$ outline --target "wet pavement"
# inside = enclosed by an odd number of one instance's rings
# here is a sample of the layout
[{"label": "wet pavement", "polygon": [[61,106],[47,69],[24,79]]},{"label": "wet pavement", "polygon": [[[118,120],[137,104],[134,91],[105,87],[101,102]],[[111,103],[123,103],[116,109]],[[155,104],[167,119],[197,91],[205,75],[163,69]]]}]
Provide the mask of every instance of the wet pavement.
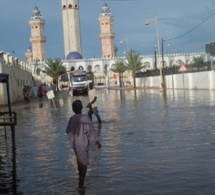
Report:
[{"label": "wet pavement", "polygon": [[[93,195],[159,195],[192,195],[201,194],[208,195],[215,194],[215,189],[214,185],[215,177],[215,92],[211,91],[185,91],[181,90],[175,91],[168,91],[165,97],[157,90],[147,90],[139,89],[135,91],[130,89],[126,90],[108,90],[104,88],[97,90],[100,114],[103,122],[101,128],[98,124],[95,117],[93,117],[93,125],[100,138],[102,146],[101,151],[92,146],[90,153],[90,163],[85,181],[86,188],[84,192],[77,192],[78,175],[75,156],[68,143],[65,131],[69,118],[73,114],[71,106],[73,100],[80,99],[84,105],[83,113],[87,113],[86,106],[88,102],[87,96],[70,96],[65,92],[57,94],[54,103],[45,97],[41,100],[37,98],[32,98],[30,103],[20,102],[12,105],[12,110],[18,113],[18,123],[16,127],[16,177],[13,181],[10,130],[7,128],[7,138],[5,138],[5,130],[0,126],[0,194],[12,194],[16,190],[16,194],[35,195],[65,194],[72,195],[80,194]],[[7,108],[0,107],[1,112]],[[12,185],[15,181],[16,189]]]}]

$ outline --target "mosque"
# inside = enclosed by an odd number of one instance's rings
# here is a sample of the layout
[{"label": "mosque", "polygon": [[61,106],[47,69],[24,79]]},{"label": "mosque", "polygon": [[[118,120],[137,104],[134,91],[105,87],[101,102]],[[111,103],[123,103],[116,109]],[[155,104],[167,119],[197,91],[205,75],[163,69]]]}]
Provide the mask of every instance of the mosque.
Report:
[{"label": "mosque", "polygon": [[[71,68],[93,72],[95,85],[104,84],[114,84],[118,82],[117,74],[113,73],[111,69],[115,66],[115,62],[121,59],[125,59],[125,56],[121,57],[116,57],[116,48],[114,42],[115,35],[113,26],[114,24],[114,18],[107,4],[104,2],[98,15],[98,20],[100,27],[100,32],[99,36],[101,43],[101,58],[93,58],[85,59],[82,55],[81,32],[80,28],[79,5],[79,0],[61,0],[64,47],[64,58],[62,61],[67,70],[70,72]],[[31,44],[25,54],[26,58],[26,62],[21,61],[10,54],[0,51],[0,73],[8,73],[10,75],[10,86],[11,102],[15,102],[22,99],[22,95],[21,92],[24,85],[28,85],[32,86],[41,82],[46,82],[50,83],[50,80],[47,81],[47,76],[42,73],[46,58],[45,48],[46,38],[44,34],[44,30],[45,22],[38,7],[36,5],[32,12],[32,15],[29,21],[31,32],[30,40]],[[164,64],[167,66],[180,65],[181,63],[188,64],[192,62],[193,57],[202,56],[206,57],[206,52],[200,53],[177,53],[164,55]],[[158,77],[153,77],[146,80],[141,79],[137,79],[137,86],[160,87],[160,81]],[[155,69],[156,60],[154,55],[146,55],[144,56],[140,56],[143,64],[147,65],[147,69],[151,70]],[[206,85],[201,87],[205,89],[214,89],[215,77],[214,73],[210,73],[204,77]],[[198,76],[193,77],[192,74],[188,79],[189,83],[187,87],[188,89],[197,88],[196,83],[201,83],[197,81],[194,81]],[[171,79],[167,80],[167,87],[171,88],[172,85],[170,81],[175,79],[175,87],[181,88],[181,82],[175,74]],[[0,105],[6,103],[5,87],[0,86]],[[123,75],[124,83],[131,83],[132,85],[133,80],[129,71],[126,71]],[[158,69],[161,64],[161,60],[159,57],[157,61]]]},{"label": "mosque", "polygon": [[[65,59],[63,59],[63,65],[66,67],[67,71],[70,71],[72,67],[76,69],[89,71],[94,73],[95,84],[106,84],[108,80],[109,84],[117,82],[116,74],[110,70],[115,66],[115,61],[119,59],[125,59],[125,56],[121,57],[116,57],[116,48],[114,42],[115,35],[113,26],[114,24],[114,18],[111,12],[107,3],[103,3],[101,10],[98,17],[98,21],[100,26],[100,32],[99,37],[101,41],[101,58],[93,58],[87,59],[83,58],[82,54],[81,33],[80,27],[79,4],[79,0],[61,0],[62,17],[63,29],[64,49],[64,53]],[[42,17],[40,11],[36,5],[29,23],[31,30],[31,36],[30,40],[32,45],[28,50],[25,55],[28,63],[36,65],[35,70],[43,64],[45,59],[45,45],[46,39],[44,35],[44,29],[45,21]],[[164,56],[164,63],[168,66],[176,65],[180,65],[182,62],[186,64],[191,63],[193,56],[198,56],[205,55],[205,53],[179,53],[177,54],[170,54]],[[155,59],[154,55],[149,55],[147,56],[141,56],[142,58],[143,64],[147,65],[148,69],[155,69]],[[130,74],[126,71],[123,75],[124,82],[128,82],[132,81]]]}]

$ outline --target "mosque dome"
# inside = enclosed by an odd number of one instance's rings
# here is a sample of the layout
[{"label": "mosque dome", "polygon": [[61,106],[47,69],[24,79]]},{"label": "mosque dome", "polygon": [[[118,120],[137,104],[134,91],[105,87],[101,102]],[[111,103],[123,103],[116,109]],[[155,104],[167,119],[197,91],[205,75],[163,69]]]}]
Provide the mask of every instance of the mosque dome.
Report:
[{"label": "mosque dome", "polygon": [[78,52],[74,51],[72,52],[71,52],[67,55],[66,60],[70,60],[83,59],[82,55]]}]

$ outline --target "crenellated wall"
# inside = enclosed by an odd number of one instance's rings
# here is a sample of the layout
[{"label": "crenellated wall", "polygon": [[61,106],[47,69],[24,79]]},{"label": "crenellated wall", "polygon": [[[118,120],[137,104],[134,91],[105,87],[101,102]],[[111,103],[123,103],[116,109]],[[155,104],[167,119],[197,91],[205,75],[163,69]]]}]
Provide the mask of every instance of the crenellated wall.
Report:
[{"label": "crenellated wall", "polygon": [[[33,77],[34,77],[34,81],[39,82],[39,78],[38,78],[34,75],[32,76],[32,72],[31,67],[28,63],[21,61],[9,54],[4,52],[0,51],[0,73],[4,73],[9,74],[9,81],[10,97],[11,103],[13,103],[23,99],[22,92],[24,85],[28,85],[33,86],[34,84],[32,77]],[[7,99],[6,86],[4,83],[0,83],[0,105],[6,105],[7,103]]]}]

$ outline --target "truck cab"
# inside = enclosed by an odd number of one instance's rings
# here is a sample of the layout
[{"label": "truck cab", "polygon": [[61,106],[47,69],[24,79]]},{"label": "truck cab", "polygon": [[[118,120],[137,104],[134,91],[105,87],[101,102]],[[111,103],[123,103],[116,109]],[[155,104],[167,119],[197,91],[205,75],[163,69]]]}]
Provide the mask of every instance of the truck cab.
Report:
[{"label": "truck cab", "polygon": [[88,93],[88,85],[86,71],[80,70],[75,70],[71,72],[70,73],[70,81],[71,87],[73,94],[76,93]]}]

